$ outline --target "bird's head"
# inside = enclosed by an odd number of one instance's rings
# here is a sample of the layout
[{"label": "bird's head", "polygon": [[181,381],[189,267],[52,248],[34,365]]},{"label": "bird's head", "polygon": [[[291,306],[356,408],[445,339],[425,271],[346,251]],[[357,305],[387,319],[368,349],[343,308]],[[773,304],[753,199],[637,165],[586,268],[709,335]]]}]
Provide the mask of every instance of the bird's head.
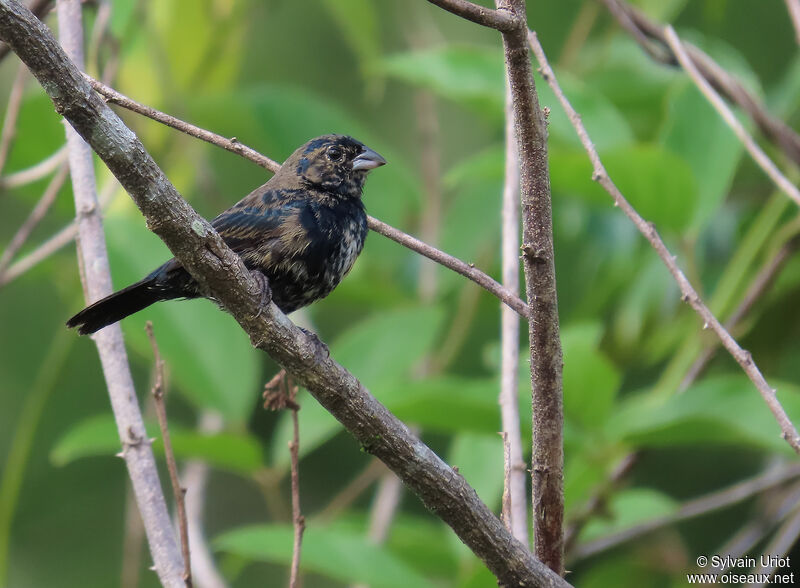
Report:
[{"label": "bird's head", "polygon": [[348,136],[331,134],[312,139],[295,151],[283,164],[281,173],[293,174],[304,187],[314,188],[345,197],[360,197],[364,182],[369,171],[386,163],[384,158],[358,141]]}]

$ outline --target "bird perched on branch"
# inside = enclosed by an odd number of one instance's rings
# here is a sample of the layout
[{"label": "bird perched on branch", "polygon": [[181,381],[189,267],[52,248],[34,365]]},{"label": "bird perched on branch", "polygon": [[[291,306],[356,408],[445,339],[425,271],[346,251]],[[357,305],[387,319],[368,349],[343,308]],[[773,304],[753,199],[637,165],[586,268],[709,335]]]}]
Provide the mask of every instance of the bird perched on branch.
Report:
[{"label": "bird perched on branch", "polygon": [[[368,230],[365,209],[361,199],[364,182],[369,171],[386,163],[383,157],[352,138],[340,135],[325,135],[309,141],[293,153],[270,180],[214,219],[211,223],[231,249],[239,255],[248,269],[262,273],[267,278],[272,300],[286,314],[328,295],[349,271],[360,253]],[[89,334],[141,310],[158,301],[202,296],[196,282],[174,257],[143,279],[85,308],[67,321],[67,327],[78,328],[79,334]]]}]

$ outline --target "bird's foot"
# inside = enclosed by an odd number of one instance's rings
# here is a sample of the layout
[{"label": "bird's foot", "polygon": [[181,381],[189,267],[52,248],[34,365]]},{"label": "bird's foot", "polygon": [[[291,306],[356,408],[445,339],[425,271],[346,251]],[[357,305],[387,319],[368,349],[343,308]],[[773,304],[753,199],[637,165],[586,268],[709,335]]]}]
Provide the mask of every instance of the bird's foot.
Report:
[{"label": "bird's foot", "polygon": [[298,327],[304,334],[312,340],[312,344],[315,346],[318,355],[322,355],[326,359],[330,357],[330,351],[327,345],[319,338],[317,334],[309,330],[302,327]]},{"label": "bird's foot", "polygon": [[272,294],[267,276],[259,270],[250,270],[250,274],[256,282],[258,284],[261,296],[261,300],[258,311],[256,315],[256,319],[260,315],[262,311],[272,300]]}]

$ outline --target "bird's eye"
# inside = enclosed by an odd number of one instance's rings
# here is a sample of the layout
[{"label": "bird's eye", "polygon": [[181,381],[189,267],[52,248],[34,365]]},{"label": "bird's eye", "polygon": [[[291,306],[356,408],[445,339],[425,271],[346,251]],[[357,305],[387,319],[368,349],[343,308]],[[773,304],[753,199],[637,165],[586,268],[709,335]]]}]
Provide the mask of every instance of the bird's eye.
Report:
[{"label": "bird's eye", "polygon": [[341,161],[342,157],[343,157],[343,153],[342,149],[336,146],[333,146],[328,149],[327,154],[328,157],[331,161],[336,162]]}]

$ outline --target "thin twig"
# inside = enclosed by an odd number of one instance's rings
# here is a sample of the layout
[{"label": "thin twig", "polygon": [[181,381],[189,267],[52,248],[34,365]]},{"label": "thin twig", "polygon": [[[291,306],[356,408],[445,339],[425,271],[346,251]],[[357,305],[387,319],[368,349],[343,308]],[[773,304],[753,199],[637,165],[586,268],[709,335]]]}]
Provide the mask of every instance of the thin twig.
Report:
[{"label": "thin twig", "polygon": [[527,38],[526,4],[524,0],[495,0],[496,7],[511,8],[519,23],[518,27],[502,34],[506,67],[513,106],[515,132],[520,165],[520,193],[522,221],[522,260],[529,308],[528,330],[532,399],[532,461],[533,545],[535,555],[558,574],[564,575],[563,544],[564,489],[563,482],[563,399],[562,358],[554,257],[551,193],[547,154],[547,127],[535,87]]},{"label": "thin twig", "polygon": [[[305,520],[300,508],[299,479],[299,429],[298,412],[297,408],[292,408],[293,438],[289,445],[291,457],[292,516],[294,532],[293,552],[289,587],[294,588],[298,585],[302,539],[305,527]],[[297,387],[293,386],[292,396],[296,395]]]},{"label": "thin twig", "polygon": [[703,302],[694,288],[677,265],[675,258],[669,251],[652,223],[645,221],[624,197],[607,173],[591,140],[580,118],[563,93],[559,85],[534,32],[529,32],[529,40],[540,66],[541,73],[552,89],[568,116],[592,162],[593,170],[592,179],[596,181],[612,196],[615,205],[620,207],[655,250],[679,286],[683,301],[688,303],[698,314],[706,327],[715,333],[723,345],[753,382],[780,426],[782,436],[796,452],[800,455],[800,436],[777,398],[776,391],[767,382],[752,358],[751,354],[739,345]]},{"label": "thin twig", "polygon": [[[723,561],[726,555],[732,559],[741,557],[748,553],[757,545],[762,542],[767,535],[796,508],[800,499],[800,484],[796,482],[785,487],[769,489],[757,498],[758,512],[735,534],[719,548],[714,551]],[[702,570],[704,572],[724,573],[724,565]],[[762,549],[761,553],[771,553]]]},{"label": "thin twig", "polygon": [[165,402],[164,362],[161,356],[154,333],[151,321],[147,321],[145,327],[154,357],[155,367],[155,379],[151,391],[162,437],[166,461],[176,506],[179,530],[184,567],[184,574],[183,578],[187,587],[192,588],[192,583],[188,528],[185,505],[185,497],[187,489],[181,486],[178,474],[177,466],[169,432]]},{"label": "thin twig", "polygon": [[333,497],[325,508],[314,517],[320,521],[328,522],[334,519],[338,514],[349,506],[368,488],[378,480],[388,471],[383,463],[377,459],[371,459],[367,466],[341,490],[338,494]]},{"label": "thin twig", "polygon": [[[779,561],[784,558],[800,537],[800,507],[796,507],[792,515],[780,526],[775,535],[769,543],[765,545],[763,553],[769,557],[768,563],[764,565],[763,560],[759,558],[760,565],[750,573],[760,576],[770,577],[777,571],[788,576],[788,572],[792,570],[785,563],[783,567],[778,565]],[[762,586],[770,582],[760,582],[756,585]]]},{"label": "thin twig", "polygon": [[[703,76],[719,92],[746,112],[765,136],[785,153],[795,164],[800,165],[800,135],[783,121],[769,113],[764,107],[745,87],[742,83],[724,69],[705,53],[689,43],[683,43],[690,57]],[[665,64],[674,65],[678,62],[666,42],[663,24],[651,21],[641,12],[623,0],[600,0],[618,21],[653,59]]]},{"label": "thin twig", "polygon": [[[509,447],[509,470],[507,479],[510,507],[506,523],[511,525],[512,534],[524,544],[529,544],[528,521],[528,502],[525,497],[527,490],[527,469],[523,457],[519,408],[519,393],[520,317],[505,305],[501,305],[501,378],[499,399],[502,430],[506,433]],[[502,285],[515,295],[519,293],[520,250],[520,220],[519,161],[514,130],[514,119],[510,88],[506,83],[505,125],[505,160],[504,183],[502,198]]]},{"label": "thin twig", "polygon": [[[22,275],[70,243],[74,241],[78,231],[77,221],[73,221],[32,251],[8,267],[7,271],[0,273],[0,288],[1,288]],[[114,177],[103,190],[98,199],[102,211],[106,208],[114,192],[119,185]]]},{"label": "thin twig", "polygon": [[[508,291],[486,274],[476,268],[425,243],[369,215],[368,224],[370,229],[468,278],[495,296],[523,316],[527,317],[527,305],[519,297]],[[86,77],[94,89],[110,102],[162,123],[175,129],[235,153],[273,172],[280,170],[280,164],[234,139],[229,139],[182,121],[164,113],[138,103],[86,75]]]},{"label": "thin twig", "polygon": [[599,15],[599,8],[596,2],[583,2],[576,18],[570,29],[562,48],[558,65],[568,70],[578,57],[580,50],[584,45],[589,36],[594,25]]},{"label": "thin twig", "polygon": [[64,163],[47,187],[32,211],[14,235],[0,258],[0,284],[4,284],[6,271],[14,256],[19,251],[35,228],[48,212],[67,178],[69,167]]},{"label": "thin twig", "polygon": [[[195,588],[228,588],[228,584],[218,569],[214,557],[203,528],[203,522],[205,510],[206,490],[208,483],[210,467],[204,460],[188,460],[185,464],[181,474],[185,486],[193,490],[184,497],[189,538],[189,543],[192,548],[192,578]],[[198,431],[204,434],[211,434],[220,432],[223,428],[224,421],[220,414],[206,410],[201,413],[199,418]]]},{"label": "thin twig", "polygon": [[368,216],[368,224],[370,229],[442,265],[469,279],[498,298],[502,302],[507,305],[523,317],[528,318],[528,305],[512,292],[472,265],[464,262],[425,243],[373,217]]},{"label": "thin twig", "polygon": [[754,477],[735,484],[727,488],[687,502],[673,513],[652,519],[633,526],[623,531],[576,546],[574,560],[587,558],[667,526],[726,508],[800,476],[800,463],[789,463],[777,467],[773,467]]},{"label": "thin twig", "polygon": [[506,32],[518,27],[518,22],[514,15],[510,11],[503,9],[493,10],[473,3],[467,0],[428,0],[429,2],[438,6],[456,15],[480,25],[495,29],[502,32]]},{"label": "thin twig", "polygon": [[68,156],[66,144],[58,149],[55,153],[38,163],[28,168],[0,177],[0,189],[7,190],[32,183],[50,174],[66,161]]},{"label": "thin twig", "polygon": [[800,0],[785,0],[785,1],[795,33],[796,42],[800,45]]},{"label": "thin twig", "polygon": [[285,409],[290,409],[293,427],[293,438],[288,444],[290,454],[291,470],[292,517],[294,532],[293,553],[290,570],[289,588],[294,588],[298,587],[302,539],[305,528],[305,519],[302,513],[300,505],[299,474],[299,427],[298,412],[300,407],[296,400],[298,388],[291,376],[282,368],[264,387],[264,408],[275,411]]},{"label": "thin twig", "polygon": [[502,439],[503,445],[504,481],[502,498],[501,503],[501,519],[509,532],[513,532],[512,523],[512,507],[511,484],[511,448],[508,437],[508,433],[504,431],[500,433]]},{"label": "thin twig", "polygon": [[17,131],[16,126],[22,102],[25,84],[28,72],[24,64],[20,64],[13,82],[9,97],[0,137],[0,174],[5,167],[10,150]]},{"label": "thin twig", "polygon": [[[800,241],[796,237],[782,246],[773,257],[768,260],[753,279],[739,305],[725,322],[724,326],[728,331],[732,331],[749,311],[755,303],[774,282],[776,277],[787,262],[800,245]],[[680,390],[686,390],[699,376],[713,357],[717,349],[717,344],[705,348],[690,367],[680,385]]]},{"label": "thin twig", "polygon": [[[114,325],[93,335],[98,350],[122,446],[122,451],[146,531],[156,570],[163,585],[172,588],[184,587],[181,575],[181,555],[175,539],[159,480],[155,461],[138,404],[120,326]],[[67,143],[79,235],[79,258],[85,271],[85,296],[88,303],[98,300],[113,292],[103,227],[97,200],[92,151],[72,126],[66,125]],[[59,36],[66,55],[59,53],[75,71],[83,66],[83,34],[80,1],[76,0],[58,0]],[[0,1],[0,15],[4,16],[7,24],[12,15],[27,19],[29,48],[37,59],[45,59],[47,54],[39,44],[44,39],[59,47],[43,24],[16,2]],[[37,69],[30,54],[24,62],[35,76]],[[20,44],[5,36],[21,58]],[[74,89],[74,80],[79,78],[74,71],[69,86]],[[39,35],[34,41],[33,30]]]},{"label": "thin twig", "polygon": [[226,138],[191,124],[150,107],[140,104],[88,75],[84,74],[94,89],[108,102],[144,116],[189,135],[218,146],[244,157],[273,172],[277,172],[281,168],[279,163],[261,154],[249,147],[241,143],[235,138]]},{"label": "thin twig", "polygon": [[775,184],[782,191],[800,206],[800,190],[784,176],[773,162],[757,144],[724,101],[697,69],[685,50],[682,43],[671,26],[666,26],[665,31],[665,39],[683,68],[701,92],[737,136],[755,161]]},{"label": "thin twig", "polygon": [[67,245],[75,240],[78,230],[77,223],[73,222],[66,226],[39,246],[33,251],[20,259],[8,267],[6,271],[0,274],[0,289],[28,271]]}]

